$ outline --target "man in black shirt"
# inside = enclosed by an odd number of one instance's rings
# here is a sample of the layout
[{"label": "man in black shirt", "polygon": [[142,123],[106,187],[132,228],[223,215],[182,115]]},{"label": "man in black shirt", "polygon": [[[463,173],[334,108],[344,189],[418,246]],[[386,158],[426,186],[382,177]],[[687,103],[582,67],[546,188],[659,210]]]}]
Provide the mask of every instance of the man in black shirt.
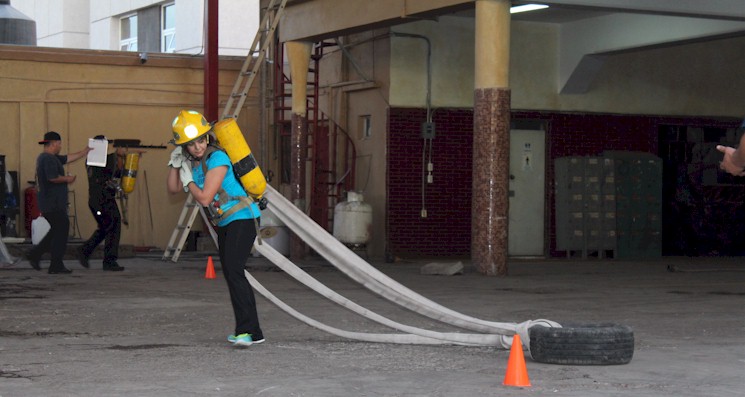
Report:
[{"label": "man in black shirt", "polygon": [[72,175],[65,175],[64,164],[70,163],[86,156],[92,148],[86,146],[84,150],[66,155],[59,155],[62,146],[61,137],[57,132],[49,131],[39,143],[44,145],[43,152],[37,157],[36,170],[38,182],[38,203],[40,211],[49,224],[51,228],[38,245],[31,249],[26,256],[34,270],[41,270],[40,263],[41,256],[49,250],[51,257],[48,274],[68,274],[72,272],[64,266],[63,259],[69,235],[68,200],[68,184],[75,182],[76,176]]},{"label": "man in black shirt", "polygon": [[[91,236],[78,250],[78,259],[83,266],[88,267],[90,255],[101,242],[105,240],[104,251],[103,270],[110,271],[121,271],[125,269],[117,263],[122,220],[120,212],[116,202],[116,195],[121,189],[120,180],[126,148],[115,145],[115,152],[107,155],[105,167],[87,166],[87,170],[89,186],[89,198],[88,205],[97,223],[98,227]],[[99,140],[106,140],[105,136],[99,135],[93,138]]]}]

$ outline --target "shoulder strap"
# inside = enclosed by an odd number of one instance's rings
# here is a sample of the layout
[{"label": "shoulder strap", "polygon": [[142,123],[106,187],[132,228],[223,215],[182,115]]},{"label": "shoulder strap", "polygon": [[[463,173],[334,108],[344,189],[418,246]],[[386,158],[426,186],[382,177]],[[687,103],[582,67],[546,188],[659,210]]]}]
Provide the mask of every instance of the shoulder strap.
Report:
[{"label": "shoulder strap", "polygon": [[[206,178],[207,171],[208,171],[206,163],[208,158],[215,152],[220,151],[224,151],[222,148],[211,145],[209,145],[205,151],[201,161],[200,161],[203,172],[204,177]],[[232,198],[228,196],[226,191],[221,186],[217,192],[218,198],[218,203],[221,205],[227,203]]]},{"label": "shoulder strap", "polygon": [[206,164],[207,160],[214,152],[219,151],[224,151],[223,149],[212,145],[208,145],[204,155],[203,156],[201,161],[200,162],[202,167],[203,173],[206,177],[207,170],[207,166]]}]

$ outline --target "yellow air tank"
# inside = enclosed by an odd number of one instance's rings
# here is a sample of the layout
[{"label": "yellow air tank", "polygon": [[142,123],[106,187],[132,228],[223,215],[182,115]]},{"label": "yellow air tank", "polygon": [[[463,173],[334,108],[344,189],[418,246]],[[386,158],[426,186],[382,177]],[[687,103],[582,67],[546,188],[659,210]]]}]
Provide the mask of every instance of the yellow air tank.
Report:
[{"label": "yellow air tank", "polygon": [[228,118],[218,122],[214,126],[214,131],[221,147],[225,150],[232,163],[236,175],[239,179],[243,187],[250,196],[258,201],[263,195],[266,188],[266,180],[257,163],[234,118]]},{"label": "yellow air tank", "polygon": [[135,180],[138,168],[139,154],[135,153],[130,153],[126,156],[124,168],[122,175],[121,182],[123,192],[127,194],[131,193],[134,189],[135,185]]}]

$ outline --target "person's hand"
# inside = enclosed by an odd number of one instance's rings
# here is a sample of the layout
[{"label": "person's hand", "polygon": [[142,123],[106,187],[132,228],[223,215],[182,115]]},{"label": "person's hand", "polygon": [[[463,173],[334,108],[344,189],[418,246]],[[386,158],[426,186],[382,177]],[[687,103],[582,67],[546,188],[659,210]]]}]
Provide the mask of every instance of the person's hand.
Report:
[{"label": "person's hand", "polygon": [[184,155],[183,156],[183,151],[181,147],[177,147],[172,151],[168,165],[169,166],[173,168],[181,168],[182,164],[186,162],[186,159]]},{"label": "person's hand", "polygon": [[75,182],[76,178],[76,176],[74,175],[67,175],[67,183],[70,184]]},{"label": "person's hand", "polygon": [[716,149],[725,155],[720,163],[720,169],[732,175],[737,176],[745,176],[745,167],[735,164],[733,157],[737,149],[721,145],[717,145]]},{"label": "person's hand", "polygon": [[179,176],[181,181],[185,192],[189,192],[189,188],[188,187],[189,183],[194,183],[193,178],[192,171],[189,165],[190,164],[183,164],[181,168],[180,167]]}]

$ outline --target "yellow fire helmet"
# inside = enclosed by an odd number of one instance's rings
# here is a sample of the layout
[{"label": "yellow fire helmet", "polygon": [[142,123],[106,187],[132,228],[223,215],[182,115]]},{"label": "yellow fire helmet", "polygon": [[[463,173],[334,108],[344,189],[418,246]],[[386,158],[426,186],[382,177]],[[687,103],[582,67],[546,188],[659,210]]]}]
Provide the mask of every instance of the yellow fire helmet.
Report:
[{"label": "yellow fire helmet", "polygon": [[172,124],[173,136],[172,143],[179,146],[184,145],[193,140],[205,134],[212,128],[203,115],[196,111],[192,110],[182,110],[174,120]]}]

